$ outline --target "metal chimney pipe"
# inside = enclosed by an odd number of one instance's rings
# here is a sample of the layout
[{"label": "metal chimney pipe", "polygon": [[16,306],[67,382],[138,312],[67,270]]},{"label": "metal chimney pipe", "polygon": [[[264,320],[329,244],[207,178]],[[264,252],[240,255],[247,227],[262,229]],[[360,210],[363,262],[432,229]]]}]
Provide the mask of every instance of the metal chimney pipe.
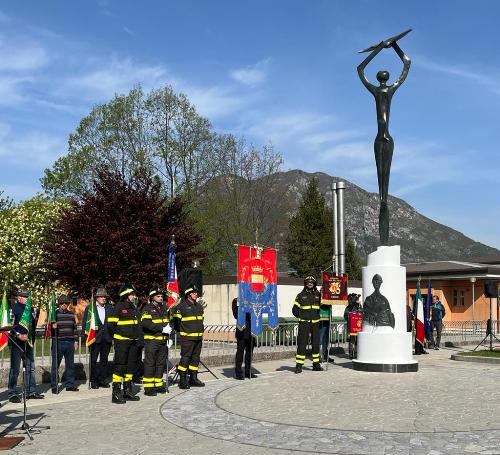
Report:
[{"label": "metal chimney pipe", "polygon": [[337,192],[338,214],[337,224],[338,226],[338,243],[339,273],[341,274],[345,273],[345,244],[344,221],[344,196],[345,182],[337,182]]},{"label": "metal chimney pipe", "polygon": [[338,239],[337,220],[338,216],[337,207],[337,184],[334,182],[332,182],[331,191],[332,189],[332,201],[333,223],[333,270],[334,274],[338,276],[339,268],[338,245]]}]

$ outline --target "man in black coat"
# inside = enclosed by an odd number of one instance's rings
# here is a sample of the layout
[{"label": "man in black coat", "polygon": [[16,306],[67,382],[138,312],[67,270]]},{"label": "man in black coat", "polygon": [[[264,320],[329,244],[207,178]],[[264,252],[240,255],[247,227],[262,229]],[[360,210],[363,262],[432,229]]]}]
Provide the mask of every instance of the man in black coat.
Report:
[{"label": "man in black coat", "polygon": [[[99,288],[96,293],[97,322],[97,326],[95,342],[90,347],[90,381],[92,389],[105,388],[109,388],[108,377],[109,377],[108,368],[108,359],[112,344],[112,337],[108,329],[108,318],[112,310],[112,305],[107,302],[108,295],[105,288]],[[89,306],[87,306],[84,313],[82,327],[86,327],[89,311]]]},{"label": "man in black coat", "polygon": [[[251,317],[250,313],[246,313],[245,325],[244,329],[236,328],[237,349],[235,359],[235,378],[238,380],[242,380],[245,378],[255,378],[258,376],[251,372],[251,361],[253,350],[255,346],[255,339],[251,333]],[[232,302],[232,312],[235,319],[238,320],[238,305],[237,298],[234,298]],[[245,363],[245,374],[243,375],[242,365],[244,357]]]}]

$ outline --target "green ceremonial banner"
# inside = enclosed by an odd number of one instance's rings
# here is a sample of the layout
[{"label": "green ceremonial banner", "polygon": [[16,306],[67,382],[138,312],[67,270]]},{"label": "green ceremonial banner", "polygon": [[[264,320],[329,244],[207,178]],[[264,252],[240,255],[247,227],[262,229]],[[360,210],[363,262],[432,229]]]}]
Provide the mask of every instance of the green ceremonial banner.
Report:
[{"label": "green ceremonial banner", "polygon": [[28,296],[24,311],[21,317],[19,324],[27,330],[28,330],[28,337],[27,342],[29,346],[33,346],[32,339],[31,327],[32,327],[31,321],[32,315],[32,304],[31,289],[28,293]]}]

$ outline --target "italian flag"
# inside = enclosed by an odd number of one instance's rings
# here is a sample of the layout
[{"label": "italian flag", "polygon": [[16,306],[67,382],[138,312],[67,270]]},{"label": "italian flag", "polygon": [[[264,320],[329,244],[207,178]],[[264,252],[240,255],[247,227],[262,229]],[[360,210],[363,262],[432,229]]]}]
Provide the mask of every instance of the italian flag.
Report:
[{"label": "italian flag", "polygon": [[89,304],[89,310],[85,328],[85,334],[87,335],[86,344],[87,347],[91,345],[95,342],[96,332],[98,328],[97,321],[97,310],[93,295],[92,294],[91,300]]},{"label": "italian flag", "polygon": [[425,332],[424,329],[424,318],[423,299],[421,294],[420,283],[418,281],[417,286],[415,301],[415,305],[414,312],[416,316],[416,321],[415,325],[416,329],[415,339],[415,343],[420,343],[423,347],[424,343]]},{"label": "italian flag", "polygon": [[52,333],[52,323],[54,323],[57,321],[56,316],[56,296],[55,292],[52,292],[51,300],[48,312],[47,319],[47,325],[45,333],[45,339],[47,339],[51,337]]},{"label": "italian flag", "polygon": [[19,322],[19,325],[25,328],[28,332],[28,337],[27,342],[30,347],[33,347],[32,332],[31,334],[32,328],[32,296],[31,289],[28,293],[27,301],[23,313]]},{"label": "italian flag", "polygon": [[[8,306],[7,297],[7,293],[6,289],[4,289],[2,301],[0,309],[0,327],[10,326],[11,322],[10,317],[10,312]],[[0,333],[0,352],[8,344],[8,340],[7,333],[3,332],[4,333]]]}]

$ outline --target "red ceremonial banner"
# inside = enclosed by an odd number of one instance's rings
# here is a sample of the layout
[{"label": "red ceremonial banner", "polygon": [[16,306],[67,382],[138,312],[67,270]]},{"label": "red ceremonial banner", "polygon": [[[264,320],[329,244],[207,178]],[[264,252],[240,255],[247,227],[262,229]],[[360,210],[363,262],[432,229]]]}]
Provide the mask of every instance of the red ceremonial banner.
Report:
[{"label": "red ceremonial banner", "polygon": [[362,313],[360,312],[349,312],[349,321],[350,335],[355,336],[362,330]]},{"label": "red ceremonial banner", "polygon": [[260,292],[264,291],[264,283],[269,284],[277,284],[276,267],[276,249],[268,249],[264,250],[244,245],[240,245],[238,251],[238,282],[243,282],[250,283],[252,292]]},{"label": "red ceremonial banner", "polygon": [[322,304],[347,304],[348,282],[348,278],[347,274],[343,274],[339,277],[334,274],[330,272],[323,272],[322,279]]}]

